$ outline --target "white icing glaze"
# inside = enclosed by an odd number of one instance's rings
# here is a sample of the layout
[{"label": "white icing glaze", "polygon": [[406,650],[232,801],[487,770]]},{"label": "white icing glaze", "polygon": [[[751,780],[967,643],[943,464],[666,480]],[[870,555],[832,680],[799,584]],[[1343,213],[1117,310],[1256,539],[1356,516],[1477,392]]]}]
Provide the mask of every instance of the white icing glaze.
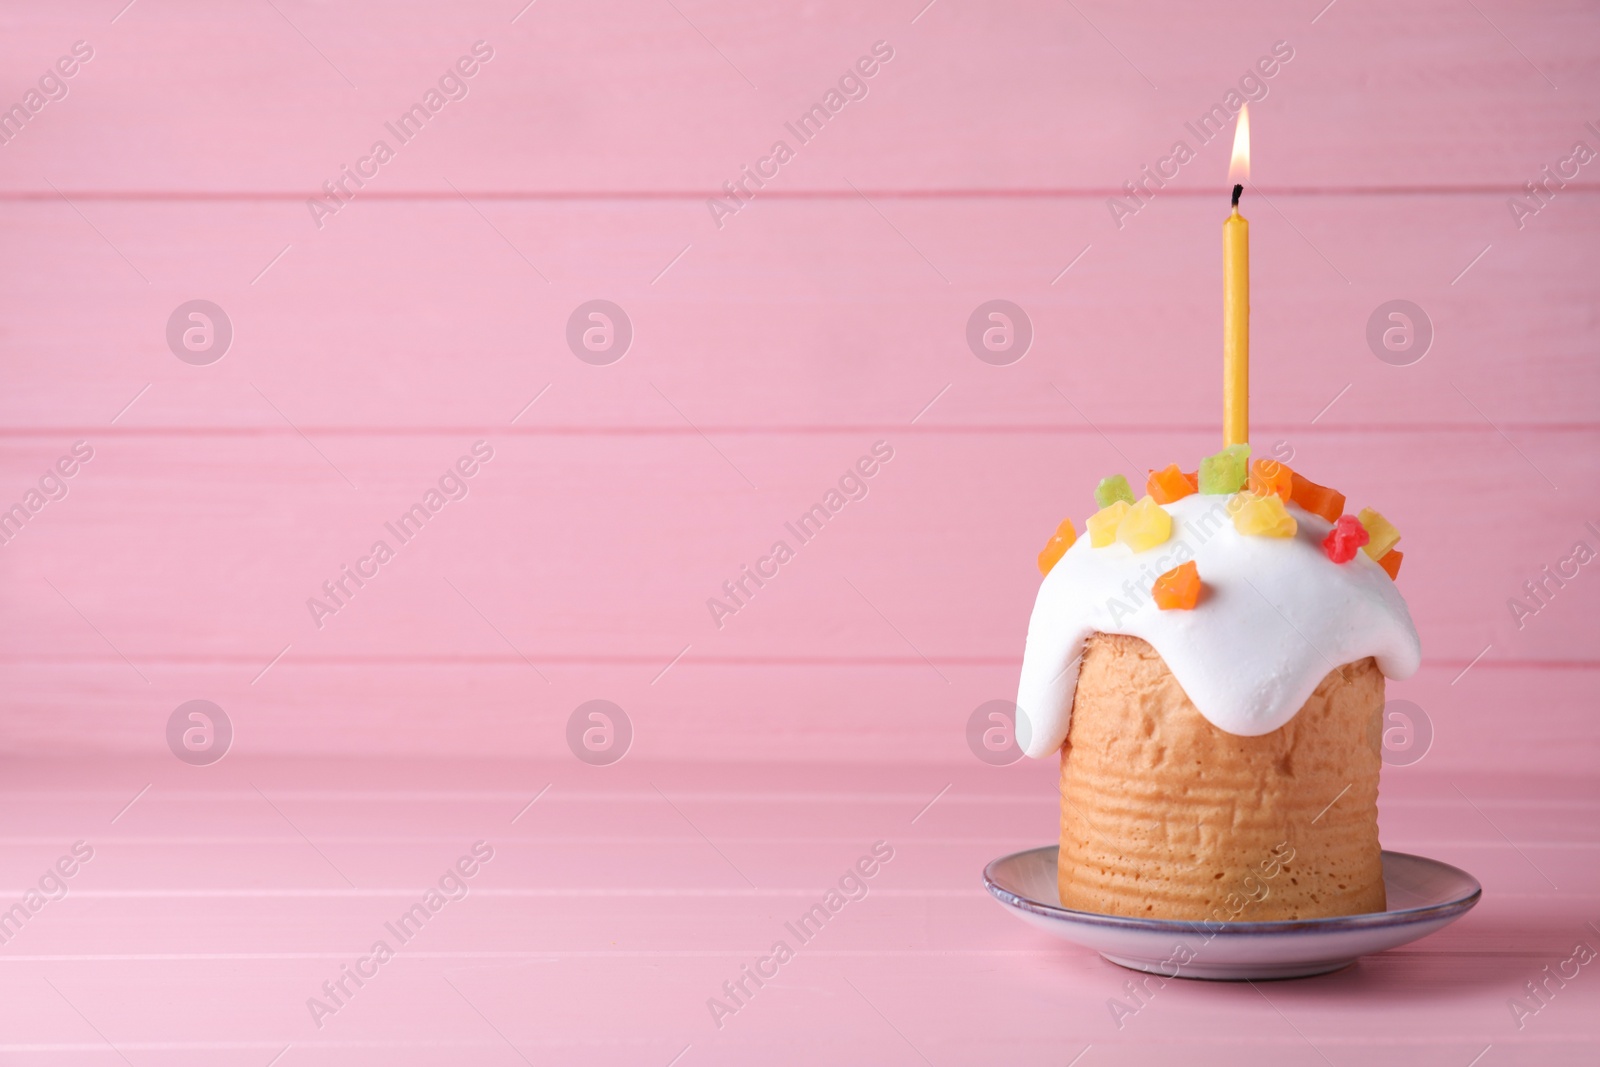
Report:
[{"label": "white icing glaze", "polygon": [[[1291,719],[1330,670],[1372,655],[1386,677],[1406,679],[1420,666],[1420,642],[1403,599],[1383,569],[1362,551],[1346,564],[1334,564],[1320,547],[1332,524],[1291,504],[1288,509],[1299,525],[1293,538],[1248,537],[1234,530],[1226,496],[1193,494],[1165,507],[1173,520],[1172,536],[1163,544],[1136,554],[1121,543],[1094,549],[1085,535],[1068,550],[1042,582],[1030,622],[1018,694],[1018,739],[1027,755],[1037,758],[1055,753],[1066,739],[1080,659],[1086,641],[1095,631],[1140,637],[1156,649],[1199,712],[1217,728],[1242,737],[1271,733]],[[1149,597],[1156,576],[1193,557],[1205,590],[1193,610],[1160,610]]]}]

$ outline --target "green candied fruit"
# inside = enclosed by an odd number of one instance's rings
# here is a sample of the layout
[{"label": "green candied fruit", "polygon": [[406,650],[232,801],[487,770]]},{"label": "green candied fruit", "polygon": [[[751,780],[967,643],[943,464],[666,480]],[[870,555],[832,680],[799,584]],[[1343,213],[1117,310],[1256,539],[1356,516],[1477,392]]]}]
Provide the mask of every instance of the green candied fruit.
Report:
[{"label": "green candied fruit", "polygon": [[1102,509],[1109,507],[1117,501],[1122,500],[1131,505],[1136,501],[1125,475],[1115,474],[1101,480],[1095,490],[1094,495],[1097,506]]},{"label": "green candied fruit", "polygon": [[1242,490],[1247,482],[1250,448],[1248,444],[1229,445],[1219,453],[1202,459],[1199,469],[1199,493],[1211,495],[1233,494]]}]

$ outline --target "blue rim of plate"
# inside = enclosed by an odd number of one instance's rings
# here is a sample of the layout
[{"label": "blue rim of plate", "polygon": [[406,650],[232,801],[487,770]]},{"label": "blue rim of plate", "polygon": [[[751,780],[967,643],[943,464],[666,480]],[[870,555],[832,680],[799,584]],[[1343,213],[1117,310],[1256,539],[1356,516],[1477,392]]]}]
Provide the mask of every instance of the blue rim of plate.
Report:
[{"label": "blue rim of plate", "polygon": [[1400,910],[1312,919],[1214,923],[1208,926],[1205,920],[1146,919],[1074,910],[1024,897],[1002,887],[994,880],[993,871],[997,865],[1036,853],[1059,852],[1058,844],[1020,851],[993,860],[984,867],[983,882],[990,894],[1006,905],[1042,916],[1109,928],[1160,933],[1205,931],[1220,936],[1274,935],[1295,932],[1387,928],[1450,918],[1470,910],[1482,896],[1482,887],[1476,878],[1457,867],[1423,856],[1385,850],[1381,855],[1419,861],[1457,874],[1474,887],[1470,893],[1440,903]]}]

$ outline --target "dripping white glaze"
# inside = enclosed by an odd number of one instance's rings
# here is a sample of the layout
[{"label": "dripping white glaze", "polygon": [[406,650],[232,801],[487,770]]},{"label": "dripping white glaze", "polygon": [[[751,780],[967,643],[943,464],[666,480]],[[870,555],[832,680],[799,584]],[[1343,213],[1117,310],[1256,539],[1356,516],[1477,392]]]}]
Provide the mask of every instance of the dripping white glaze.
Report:
[{"label": "dripping white glaze", "polygon": [[[1248,537],[1234,530],[1226,496],[1194,494],[1164,507],[1174,520],[1170,539],[1139,554],[1119,543],[1095,549],[1084,536],[1066,552],[1042,582],[1030,622],[1018,694],[1018,740],[1027,755],[1040,758],[1056,752],[1067,737],[1080,657],[1094,631],[1140,637],[1155,648],[1200,713],[1217,728],[1242,737],[1271,733],[1291,719],[1330,670],[1372,655],[1385,677],[1408,678],[1420,666],[1420,642],[1403,598],[1382,568],[1361,551],[1348,563],[1334,564],[1320,547],[1332,524],[1293,505],[1287,507],[1299,526],[1293,538]],[[1155,577],[1192,557],[1205,590],[1193,610],[1160,610],[1149,597]]]}]

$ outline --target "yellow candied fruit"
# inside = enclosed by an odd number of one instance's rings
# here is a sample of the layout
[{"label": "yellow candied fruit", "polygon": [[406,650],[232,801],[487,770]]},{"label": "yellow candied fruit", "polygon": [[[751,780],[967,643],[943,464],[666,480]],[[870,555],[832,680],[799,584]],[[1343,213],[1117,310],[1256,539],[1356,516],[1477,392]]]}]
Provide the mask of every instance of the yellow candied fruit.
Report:
[{"label": "yellow candied fruit", "polygon": [[1115,540],[1118,526],[1124,515],[1131,510],[1131,505],[1123,500],[1118,500],[1088,518],[1087,529],[1092,547],[1107,547]]},{"label": "yellow candied fruit", "polygon": [[1275,494],[1260,495],[1247,493],[1234,497],[1233,523],[1236,530],[1243,535],[1285,538],[1294,536],[1297,529],[1296,520],[1288,513],[1282,500]]},{"label": "yellow candied fruit", "polygon": [[1115,533],[1116,540],[1127,545],[1133,552],[1142,552],[1165,542],[1171,537],[1172,523],[1171,516],[1148,494],[1129,508],[1117,525]]},{"label": "yellow candied fruit", "polygon": [[1363,546],[1363,551],[1372,559],[1379,560],[1393,548],[1400,538],[1400,532],[1376,510],[1369,508],[1363,508],[1357,517],[1370,536],[1369,542]]}]

